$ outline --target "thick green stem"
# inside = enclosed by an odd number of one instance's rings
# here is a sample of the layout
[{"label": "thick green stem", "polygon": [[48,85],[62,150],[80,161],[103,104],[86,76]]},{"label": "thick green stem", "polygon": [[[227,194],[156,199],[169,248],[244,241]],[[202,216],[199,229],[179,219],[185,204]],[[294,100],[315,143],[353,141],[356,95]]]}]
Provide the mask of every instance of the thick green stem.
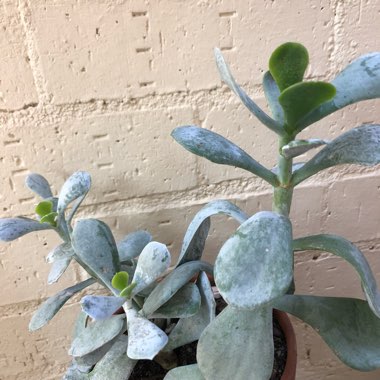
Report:
[{"label": "thick green stem", "polygon": [[[278,177],[280,182],[280,186],[274,187],[273,199],[273,203],[272,210],[282,215],[289,217],[293,193],[293,185],[291,184],[292,172],[292,159],[288,159],[284,157],[281,153],[282,147],[290,142],[294,138],[287,136],[279,139],[279,146],[278,169]],[[295,288],[294,277],[286,294],[294,294]]]},{"label": "thick green stem", "polygon": [[285,216],[289,216],[292,198],[293,193],[293,189],[291,188],[276,187],[275,189],[274,187],[273,201],[273,205],[272,207],[273,211]]},{"label": "thick green stem", "polygon": [[273,202],[273,211],[274,211],[286,216],[289,216],[293,192],[293,188],[291,184],[292,168],[292,159],[288,159],[284,157],[281,153],[282,147],[290,142],[292,138],[287,136],[279,139],[279,146],[278,167],[278,177],[280,182],[280,186],[274,187]]}]

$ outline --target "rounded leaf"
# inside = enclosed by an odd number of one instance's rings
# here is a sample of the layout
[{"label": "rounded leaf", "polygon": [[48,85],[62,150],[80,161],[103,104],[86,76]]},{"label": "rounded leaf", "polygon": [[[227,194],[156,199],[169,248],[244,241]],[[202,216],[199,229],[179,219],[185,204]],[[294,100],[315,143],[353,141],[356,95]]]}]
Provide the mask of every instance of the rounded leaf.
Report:
[{"label": "rounded leaf", "polygon": [[30,173],[26,178],[25,183],[27,187],[35,193],[37,194],[44,199],[53,197],[48,181],[41,175],[36,173]]},{"label": "rounded leaf", "polygon": [[380,319],[373,314],[366,301],[348,298],[307,296],[295,295],[287,295],[275,301],[274,307],[291,314],[302,320],[311,326],[323,339],[344,364],[361,371],[370,371],[380,368]]},{"label": "rounded leaf", "polygon": [[145,288],[151,284],[157,279],[164,274],[167,269],[169,268],[171,260],[170,254],[166,246],[166,245],[156,242],[149,242],[145,247],[139,256],[135,272],[131,283],[136,283],[136,286],[133,292],[134,295],[138,293]]},{"label": "rounded leaf", "polygon": [[324,82],[305,82],[292,85],[282,92],[279,98],[279,101],[284,111],[287,124],[286,128],[289,133],[293,133],[296,129],[296,125],[299,120],[321,104],[330,100],[335,96],[336,91],[334,85]]},{"label": "rounded leaf", "polygon": [[239,308],[252,309],[269,302],[275,298],[285,294],[289,287],[293,278],[293,258],[291,225],[289,219],[281,215],[271,212],[259,212],[242,224],[237,230],[226,242],[221,249],[215,264],[215,282],[221,294],[228,304]]},{"label": "rounded leaf", "polygon": [[253,310],[241,310],[233,308],[229,305],[219,314],[215,320],[208,325],[200,337],[197,348],[197,360],[199,368],[204,377],[208,380],[234,379],[255,380],[263,380],[269,379],[272,371],[273,363],[272,307],[264,307]]},{"label": "rounded leaf", "polygon": [[113,276],[112,281],[112,286],[116,289],[120,291],[127,287],[129,279],[129,275],[127,272],[123,271],[119,272],[118,272]]},{"label": "rounded leaf", "polygon": [[270,72],[277,84],[281,92],[292,85],[302,81],[304,74],[309,62],[309,57],[307,49],[302,44],[293,42],[288,42],[277,47],[270,57],[269,64]]},{"label": "rounded leaf", "polygon": [[62,214],[66,208],[70,203],[78,198],[85,196],[89,190],[91,185],[91,178],[89,173],[82,171],[78,171],[71,175],[66,181],[62,187],[59,195],[58,202],[57,210],[59,214]]},{"label": "rounded leaf", "polygon": [[42,217],[49,214],[53,211],[53,205],[51,201],[46,201],[46,200],[41,202],[36,206],[35,210],[36,214]]}]

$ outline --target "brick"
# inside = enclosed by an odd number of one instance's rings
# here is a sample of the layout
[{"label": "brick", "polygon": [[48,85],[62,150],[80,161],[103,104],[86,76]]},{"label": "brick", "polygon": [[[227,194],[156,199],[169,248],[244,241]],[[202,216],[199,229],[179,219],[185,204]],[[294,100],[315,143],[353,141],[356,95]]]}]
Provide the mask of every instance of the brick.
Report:
[{"label": "brick", "polygon": [[325,189],[321,186],[298,187],[294,190],[290,216],[293,226],[293,234],[295,237],[299,237],[308,235],[321,233],[323,218],[323,206]]},{"label": "brick", "polygon": [[[298,40],[300,28],[304,31],[302,41],[310,50],[312,58],[311,75],[319,75],[327,72],[329,64],[325,45],[330,35],[332,12],[328,1],[306,3],[298,1],[290,7],[290,2],[246,2],[234,4],[227,1],[211,3],[191,1],[184,3],[165,0],[159,4],[152,1],[144,2],[128,2],[115,4],[109,0],[95,4],[88,1],[79,3],[71,0],[63,4],[39,1],[31,3],[31,23],[34,28],[47,88],[55,103],[64,103],[76,101],[87,101],[93,98],[119,98],[144,96],[150,94],[190,90],[210,89],[220,84],[211,49],[218,45],[226,52],[226,57],[231,63],[239,81],[260,84],[270,54],[277,45],[288,40]],[[252,19],[260,23],[255,38],[246,38],[252,35]],[[273,28],[280,20],[281,28]],[[299,10],[293,13],[294,6]]]},{"label": "brick", "polygon": [[58,375],[61,375],[70,362],[70,358],[67,353],[70,346],[71,338],[70,338],[76,317],[80,309],[79,305],[76,305],[63,308],[45,327],[38,331],[31,333],[28,330],[28,325],[32,314],[26,313],[22,310],[16,315],[0,319],[0,330],[2,345],[0,356],[0,378],[10,380],[18,380],[27,378],[31,380],[49,379],[58,379]]},{"label": "brick", "polygon": [[1,171],[0,172],[0,180],[2,184],[2,190],[0,194],[0,216],[31,215],[34,211],[35,205],[39,202],[38,198],[25,186],[25,179],[28,173],[35,172],[42,174],[48,179],[52,186],[54,194],[57,194],[65,178],[65,173],[62,172],[62,153],[57,133],[57,129],[55,125],[42,125],[39,123],[34,126],[19,126],[16,128],[5,127],[0,129],[0,145],[1,149],[0,158]]},{"label": "brick", "polygon": [[374,38],[375,35],[379,35],[378,29],[376,25],[380,15],[380,5],[378,1],[374,0],[357,1],[341,2],[339,6],[340,19],[337,28],[337,48],[339,51],[337,52],[338,64],[343,68],[344,61],[350,61],[363,54],[379,50],[378,38]]},{"label": "brick", "polygon": [[[3,145],[3,154],[0,154],[1,171],[0,178],[4,186],[0,199],[3,216],[33,213],[34,206],[38,201],[24,185],[26,175],[30,172],[42,173],[53,184],[54,193],[58,194],[61,184],[76,170],[86,170],[92,174],[93,186],[85,203],[104,202],[188,189],[197,185],[196,160],[195,155],[188,155],[184,149],[171,138],[170,133],[176,126],[192,122],[192,109],[184,107],[106,115],[102,115],[77,119],[64,119],[60,122],[39,126],[0,129],[0,146]],[[80,147],[87,146],[85,150]]]},{"label": "brick", "polygon": [[[253,158],[265,166],[270,169],[276,164],[277,156],[277,138],[275,134],[263,125],[239,102],[233,100],[229,103],[214,107],[209,111],[201,110],[205,115],[202,127],[217,133],[230,140],[248,153]],[[224,165],[219,165],[211,162],[203,158],[198,158],[198,164],[199,170],[203,180],[208,183],[216,183],[227,180],[242,178],[255,178],[255,175],[242,169]],[[260,105],[264,104],[265,100],[261,98]]]},{"label": "brick", "polygon": [[32,71],[29,62],[29,58],[24,41],[25,37],[17,7],[18,2],[14,0],[6,0],[2,2],[2,11],[0,14],[0,27],[1,31],[0,38],[1,55],[0,62],[0,109],[5,110],[12,110],[19,109],[31,104],[37,103],[38,99],[34,83]]},{"label": "brick", "polygon": [[310,380],[330,379],[335,380],[353,379],[358,380],[375,380],[379,378],[380,372],[379,370],[368,372],[360,372],[348,367],[339,360],[315,331],[298,319],[291,317],[291,320],[296,333],[297,341],[297,368],[296,379],[301,380],[305,379]]},{"label": "brick", "polygon": [[[196,157],[186,157],[184,149],[171,138],[170,133],[177,126],[185,123],[192,119],[192,111],[188,108],[177,108],[173,109],[144,111],[111,115],[97,116],[78,120],[74,120],[60,126],[63,167],[67,176],[77,170],[85,170],[91,173],[93,180],[93,190],[89,195],[87,202],[107,202],[117,200],[187,189],[195,186],[197,182],[195,162]],[[78,150],[78,146],[88,146],[86,150]]]},{"label": "brick", "polygon": [[62,242],[60,238],[53,232],[41,231],[37,233],[31,233],[9,243],[2,243],[0,247],[0,286],[2,290],[2,296],[0,300],[0,306],[19,303],[47,297],[53,295],[59,291],[76,283],[75,274],[72,263],[57,283],[50,285],[47,284],[47,278],[51,268],[51,264],[46,263],[45,259],[49,252],[56,246]]},{"label": "brick", "polygon": [[378,216],[380,211],[380,179],[378,175],[376,176],[363,176],[359,178],[351,179],[332,183],[327,193],[327,198],[326,202],[327,206],[327,216],[323,226],[325,232],[341,235],[354,242],[374,239],[380,237],[379,220]]},{"label": "brick", "polygon": [[[117,239],[120,239],[127,234],[140,229],[149,231],[152,235],[154,240],[161,242],[167,245],[172,257],[172,265],[176,262],[182,245],[182,241],[189,224],[202,205],[193,205],[195,206],[169,208],[155,211],[137,212],[139,213],[117,212],[113,213],[110,209],[107,213],[109,216],[98,216],[110,226]],[[212,218],[211,225],[212,225],[202,259],[209,262],[213,262],[222,244],[235,230],[238,226],[237,222],[222,216],[216,216]]]}]

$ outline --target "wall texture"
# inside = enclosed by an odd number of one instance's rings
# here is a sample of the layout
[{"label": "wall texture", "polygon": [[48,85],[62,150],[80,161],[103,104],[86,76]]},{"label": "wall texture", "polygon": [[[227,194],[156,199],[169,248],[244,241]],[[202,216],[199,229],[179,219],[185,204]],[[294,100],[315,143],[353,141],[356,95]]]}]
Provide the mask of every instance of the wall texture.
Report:
[{"label": "wall texture", "polygon": [[[260,104],[266,108],[261,83],[271,51],[279,44],[288,40],[302,42],[310,51],[311,63],[306,76],[311,79],[330,79],[355,57],[366,52],[380,50],[380,2],[376,0],[257,0],[253,1],[155,0],[2,0],[0,4],[0,216],[31,215],[37,201],[23,185],[28,172],[38,172],[49,178],[56,192],[73,170],[88,170],[93,177],[93,188],[80,215],[93,216],[109,223],[118,237],[139,228],[149,229],[156,239],[167,244],[174,255],[178,252],[186,226],[199,208],[213,198],[230,199],[250,213],[271,208],[271,189],[262,181],[240,170],[214,165],[185,151],[171,139],[170,132],[175,126],[192,123],[221,133],[240,145],[266,166],[272,167],[276,160],[274,136],[254,119],[219,79],[212,55],[214,45],[221,48],[237,79]],[[0,244],[0,380],[48,380],[60,378],[68,361],[67,351],[73,322],[79,307],[74,298],[46,328],[32,334],[28,333],[27,326],[33,311],[45,298],[85,276],[76,266],[70,267],[57,285],[45,285],[49,268],[45,256],[58,241],[52,233],[31,234],[11,244]],[[345,166],[323,172],[304,183],[295,193],[292,216],[296,236],[320,232],[339,233],[362,247],[380,282],[380,169]],[[296,256],[296,284],[300,293],[363,297],[357,276],[347,264],[326,254],[316,255],[305,253]],[[379,379],[380,373],[358,373],[340,364],[319,337],[308,327],[294,320],[298,338],[298,380],[372,380]],[[369,101],[349,107],[306,130],[302,136],[331,138],[364,122],[380,122],[380,102]],[[237,226],[216,217],[207,249],[208,259],[214,258],[220,244]]]}]

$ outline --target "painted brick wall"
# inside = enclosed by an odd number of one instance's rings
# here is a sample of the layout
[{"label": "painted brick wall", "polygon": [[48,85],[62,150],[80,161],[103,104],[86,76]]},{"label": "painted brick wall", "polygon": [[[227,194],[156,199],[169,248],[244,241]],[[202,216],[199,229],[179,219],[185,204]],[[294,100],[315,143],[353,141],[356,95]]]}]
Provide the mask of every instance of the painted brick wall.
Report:
[{"label": "painted brick wall", "polygon": [[[214,64],[212,49],[217,46],[221,48],[237,79],[262,106],[266,107],[261,84],[270,53],[277,45],[288,40],[301,42],[309,49],[311,61],[307,74],[308,79],[330,79],[355,57],[366,52],[380,50],[380,2],[376,0],[216,0],[156,0],[2,0],[0,4],[0,216],[31,215],[37,201],[23,185],[28,172],[39,172],[50,179],[56,192],[73,170],[86,170],[92,174],[93,188],[80,215],[97,217],[109,223],[118,237],[139,228],[148,228],[157,240],[166,243],[174,255],[178,252],[186,226],[199,208],[211,199],[222,198],[231,200],[251,213],[271,208],[270,188],[262,181],[238,169],[216,166],[183,150],[170,137],[171,130],[178,125],[194,123],[221,133],[240,145],[267,167],[273,166],[276,159],[274,136],[254,119],[221,82]],[[70,268],[58,284],[47,287],[46,280],[49,269],[44,258],[58,240],[52,233],[39,233],[8,244],[0,244],[0,380],[43,380],[59,379],[66,365],[72,324],[79,307],[76,296],[46,328],[29,335],[27,327],[31,314],[45,298],[85,276],[77,267]],[[339,233],[362,247],[380,282],[380,168],[365,169],[353,166],[344,166],[323,172],[309,180],[295,191],[292,216],[296,236],[320,232]],[[324,254],[319,257],[306,253],[296,257],[296,283],[301,293],[362,297],[360,284],[353,270],[339,259]],[[343,366],[309,327],[295,320],[299,347],[298,380],[379,380],[380,372],[358,373]],[[302,136],[331,138],[364,122],[380,122],[380,102],[369,101],[345,109],[306,130]],[[237,226],[216,217],[207,247],[207,257],[212,260],[223,241]]]}]

